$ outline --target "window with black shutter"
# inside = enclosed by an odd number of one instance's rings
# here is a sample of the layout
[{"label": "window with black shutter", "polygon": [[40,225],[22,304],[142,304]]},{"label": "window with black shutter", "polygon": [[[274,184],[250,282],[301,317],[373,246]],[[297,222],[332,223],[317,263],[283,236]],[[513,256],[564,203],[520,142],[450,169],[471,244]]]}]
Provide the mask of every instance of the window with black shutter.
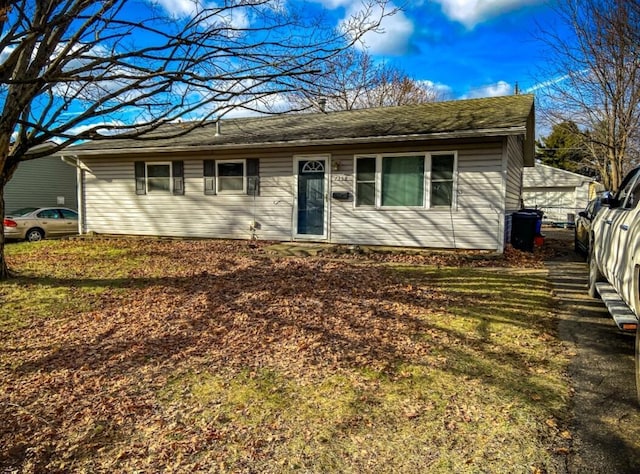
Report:
[{"label": "window with black shutter", "polygon": [[141,195],[146,194],[146,167],[145,162],[135,162],[135,176],[136,190],[136,194]]},{"label": "window with black shutter", "polygon": [[136,189],[136,194],[140,195],[151,194],[171,193],[175,195],[184,195],[185,191],[184,186],[184,162],[180,160],[169,162],[134,162]]},{"label": "window with black shutter", "polygon": [[184,195],[184,162],[181,160],[177,161],[172,161],[173,192],[174,195]]},{"label": "window with black shutter", "polygon": [[260,194],[259,183],[259,159],[246,159],[247,177],[247,194],[250,195],[257,196]]}]

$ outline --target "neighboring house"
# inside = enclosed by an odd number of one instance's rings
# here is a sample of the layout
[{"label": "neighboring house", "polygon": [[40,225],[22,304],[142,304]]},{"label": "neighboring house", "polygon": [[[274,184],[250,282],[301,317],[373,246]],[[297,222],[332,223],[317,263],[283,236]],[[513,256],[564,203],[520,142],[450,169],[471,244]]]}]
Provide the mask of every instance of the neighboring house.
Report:
[{"label": "neighboring house", "polygon": [[552,223],[573,224],[576,216],[580,211],[584,210],[591,199],[595,198],[597,193],[603,190],[603,187],[592,178],[568,171],[537,163],[534,167],[525,169],[523,184],[523,199],[525,208],[536,208],[544,211],[544,221]]},{"label": "neighboring house", "polygon": [[63,162],[60,158],[51,156],[21,162],[10,181],[5,185],[4,192],[5,208],[7,212],[21,208],[30,207],[63,206],[73,209],[77,209],[77,174],[76,169]]},{"label": "neighboring house", "polygon": [[69,148],[63,154],[67,161],[75,160],[80,169],[81,231],[98,233],[323,242],[355,244],[503,250],[509,236],[511,215],[520,206],[523,167],[534,165],[534,107],[532,95],[513,96],[339,112],[230,119],[205,125],[177,139],[165,137],[185,124],[170,124],[143,139],[97,140]]}]

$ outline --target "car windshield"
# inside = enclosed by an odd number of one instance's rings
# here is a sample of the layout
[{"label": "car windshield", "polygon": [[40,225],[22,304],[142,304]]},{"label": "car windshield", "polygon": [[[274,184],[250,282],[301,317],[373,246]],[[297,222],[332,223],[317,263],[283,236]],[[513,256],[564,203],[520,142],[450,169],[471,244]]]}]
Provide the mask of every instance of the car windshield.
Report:
[{"label": "car windshield", "polygon": [[19,217],[24,216],[31,213],[37,209],[38,208],[34,208],[30,207],[32,208],[23,208],[16,210],[7,213],[7,216]]}]

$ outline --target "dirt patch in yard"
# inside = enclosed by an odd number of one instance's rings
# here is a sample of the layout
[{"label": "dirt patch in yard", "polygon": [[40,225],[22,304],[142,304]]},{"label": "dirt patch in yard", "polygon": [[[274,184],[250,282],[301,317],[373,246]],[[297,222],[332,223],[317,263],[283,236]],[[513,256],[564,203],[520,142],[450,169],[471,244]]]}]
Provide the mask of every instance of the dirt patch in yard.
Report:
[{"label": "dirt patch in yard", "polygon": [[496,267],[513,268],[543,268],[545,259],[549,258],[556,250],[558,246],[550,246],[542,248],[536,248],[534,252],[524,252],[508,246],[502,254],[490,251],[444,249],[444,250],[395,247],[348,245],[302,243],[294,242],[292,243],[278,243],[268,244],[263,250],[269,254],[280,256],[315,257],[360,262],[367,262],[444,267],[459,267],[482,268]]}]

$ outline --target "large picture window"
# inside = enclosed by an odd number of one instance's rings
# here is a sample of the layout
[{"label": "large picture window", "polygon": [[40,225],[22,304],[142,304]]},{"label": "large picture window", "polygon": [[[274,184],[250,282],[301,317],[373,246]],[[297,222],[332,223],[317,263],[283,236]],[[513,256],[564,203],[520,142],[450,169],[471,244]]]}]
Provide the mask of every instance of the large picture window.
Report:
[{"label": "large picture window", "polygon": [[385,207],[392,206],[424,206],[424,182],[425,160],[424,156],[382,157],[382,170],[381,179],[382,183],[381,192],[381,206]]},{"label": "large picture window", "polygon": [[455,205],[455,187],[456,153],[426,153],[418,154],[360,156],[355,157],[355,207],[391,208],[396,207],[451,207]]}]

